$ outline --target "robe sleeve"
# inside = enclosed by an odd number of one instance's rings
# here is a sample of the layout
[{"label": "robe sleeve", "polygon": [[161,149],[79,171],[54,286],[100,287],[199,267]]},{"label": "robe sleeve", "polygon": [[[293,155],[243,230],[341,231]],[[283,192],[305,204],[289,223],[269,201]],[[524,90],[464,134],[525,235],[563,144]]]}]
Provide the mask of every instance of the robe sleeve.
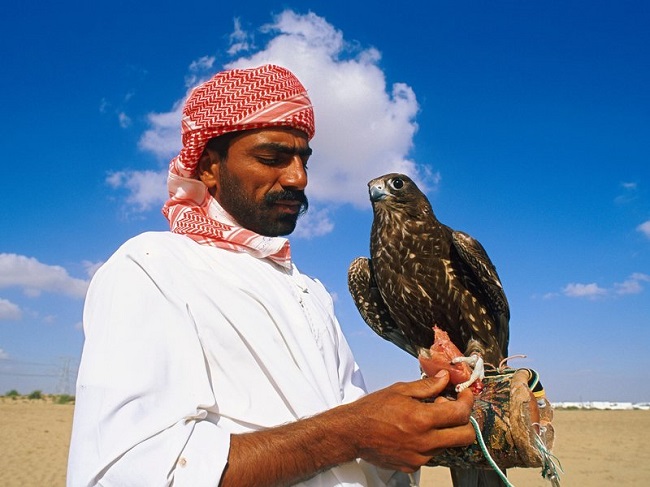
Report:
[{"label": "robe sleeve", "polygon": [[[341,383],[342,403],[349,403],[359,398],[367,393],[367,389],[360,369],[354,358],[349,345],[335,316],[332,302],[330,301],[331,312],[337,333],[339,365],[339,375]],[[377,467],[359,458],[358,462],[365,475],[367,485],[373,487],[409,487],[413,485],[408,475],[402,472]],[[412,475],[419,482],[420,476],[419,470]]]},{"label": "robe sleeve", "polygon": [[220,426],[217,403],[189,307],[175,288],[173,274],[161,267],[160,259],[151,260],[146,252],[131,252],[123,249],[114,255],[95,275],[88,292],[84,313],[85,342],[78,379],[75,412],[68,469],[68,487],[100,485],[105,486],[166,486],[217,487],[226,464],[231,435]]}]

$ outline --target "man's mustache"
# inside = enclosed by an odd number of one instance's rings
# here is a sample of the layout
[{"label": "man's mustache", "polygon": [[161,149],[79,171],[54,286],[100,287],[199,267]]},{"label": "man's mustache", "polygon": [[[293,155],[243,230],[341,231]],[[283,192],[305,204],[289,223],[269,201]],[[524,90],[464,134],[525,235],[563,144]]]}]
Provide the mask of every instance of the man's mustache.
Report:
[{"label": "man's mustache", "polygon": [[265,195],[265,202],[268,204],[272,204],[278,201],[295,201],[300,203],[301,207],[300,214],[305,213],[308,208],[308,200],[304,192],[299,190],[281,190],[283,191],[270,192]]}]

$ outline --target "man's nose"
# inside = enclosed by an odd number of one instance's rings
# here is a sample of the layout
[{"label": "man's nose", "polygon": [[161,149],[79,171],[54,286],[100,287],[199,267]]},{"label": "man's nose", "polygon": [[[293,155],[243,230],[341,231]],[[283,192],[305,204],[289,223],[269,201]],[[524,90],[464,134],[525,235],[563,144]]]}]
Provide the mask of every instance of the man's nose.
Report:
[{"label": "man's nose", "polygon": [[304,190],[307,185],[308,178],[304,160],[298,155],[294,155],[289,163],[284,168],[280,180],[281,185],[286,189]]}]

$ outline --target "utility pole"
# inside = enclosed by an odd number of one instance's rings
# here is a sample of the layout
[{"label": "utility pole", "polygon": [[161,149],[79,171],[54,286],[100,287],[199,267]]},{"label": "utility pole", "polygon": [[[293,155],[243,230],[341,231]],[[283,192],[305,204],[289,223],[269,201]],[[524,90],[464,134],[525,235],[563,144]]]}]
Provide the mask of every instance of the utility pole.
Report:
[{"label": "utility pole", "polygon": [[61,360],[61,366],[59,370],[59,379],[56,390],[56,394],[65,394],[72,395],[71,359],[70,357],[63,357]]}]

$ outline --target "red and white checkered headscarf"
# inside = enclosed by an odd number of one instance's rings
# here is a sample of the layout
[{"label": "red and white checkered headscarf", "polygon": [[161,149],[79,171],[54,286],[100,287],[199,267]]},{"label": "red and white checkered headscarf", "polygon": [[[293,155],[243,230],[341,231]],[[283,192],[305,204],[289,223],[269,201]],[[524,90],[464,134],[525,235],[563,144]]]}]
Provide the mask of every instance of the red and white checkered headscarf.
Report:
[{"label": "red and white checkered headscarf", "polygon": [[168,218],[172,232],[188,235],[199,243],[248,252],[259,257],[267,257],[283,265],[290,265],[289,243],[286,239],[261,236],[239,226],[220,206],[209,193],[206,186],[197,178],[198,162],[209,139],[226,133],[268,127],[291,127],[305,132],[310,140],[315,132],[313,108],[305,89],[298,79],[287,69],[274,65],[265,65],[254,69],[235,69],[221,72],[192,90],[184,105],[182,121],[182,150],[169,164],[168,187],[170,197],[163,207],[163,214]]}]

